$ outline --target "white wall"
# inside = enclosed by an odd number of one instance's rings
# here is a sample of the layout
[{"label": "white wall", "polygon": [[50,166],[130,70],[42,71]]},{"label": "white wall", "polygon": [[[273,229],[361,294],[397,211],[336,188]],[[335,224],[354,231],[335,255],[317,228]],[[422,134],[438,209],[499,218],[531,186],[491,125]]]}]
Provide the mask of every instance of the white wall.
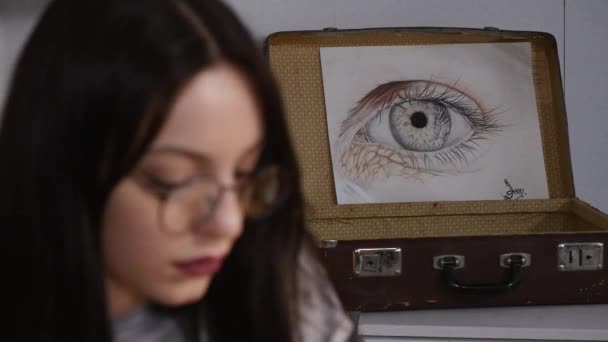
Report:
[{"label": "white wall", "polygon": [[608,0],[566,0],[565,35],[565,87],[573,168],[576,190],[578,196],[608,213],[608,45]]},{"label": "white wall", "polygon": [[33,27],[34,21],[43,7],[47,0],[0,0],[0,108],[2,108],[6,94],[6,89],[17,54],[22,45],[24,40]]},{"label": "white wall", "polygon": [[333,27],[344,29],[349,28],[417,26],[443,26],[480,28],[490,26],[502,29],[544,31],[552,33],[558,41],[560,53],[563,53],[563,29],[564,9],[563,0],[305,0],[227,0],[250,27],[257,39],[261,40],[272,32],[286,30],[303,30]]},{"label": "white wall", "polygon": [[[565,85],[574,176],[577,196],[608,213],[608,184],[604,181],[608,173],[608,154],[605,148],[608,143],[608,66],[604,61],[608,55],[608,0],[246,0],[227,0],[236,10],[260,42],[269,34],[276,31],[316,29],[327,27],[347,28],[401,26],[433,26],[480,27],[491,26],[503,29],[544,31],[552,33],[557,38]],[[4,96],[5,84],[15,52],[39,11],[48,0],[0,0],[0,103]]]}]

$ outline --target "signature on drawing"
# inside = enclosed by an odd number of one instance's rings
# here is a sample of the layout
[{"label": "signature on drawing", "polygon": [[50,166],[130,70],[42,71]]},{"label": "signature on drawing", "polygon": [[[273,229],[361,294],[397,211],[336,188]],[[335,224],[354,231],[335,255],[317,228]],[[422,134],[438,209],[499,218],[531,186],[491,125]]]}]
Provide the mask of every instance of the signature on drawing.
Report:
[{"label": "signature on drawing", "polygon": [[513,188],[507,179],[504,179],[504,182],[507,188],[507,190],[503,196],[504,200],[516,200],[524,198],[526,195],[525,189],[523,188]]}]

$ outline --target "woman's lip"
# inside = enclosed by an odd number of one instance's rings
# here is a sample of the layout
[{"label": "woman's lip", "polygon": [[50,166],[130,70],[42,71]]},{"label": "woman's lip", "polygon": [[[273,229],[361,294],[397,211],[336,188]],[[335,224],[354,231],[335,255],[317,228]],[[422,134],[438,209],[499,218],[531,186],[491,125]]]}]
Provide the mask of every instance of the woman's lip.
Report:
[{"label": "woman's lip", "polygon": [[192,276],[209,275],[217,273],[221,268],[225,257],[202,257],[200,258],[194,259],[186,261],[176,262],[174,264],[175,267],[182,272]]}]

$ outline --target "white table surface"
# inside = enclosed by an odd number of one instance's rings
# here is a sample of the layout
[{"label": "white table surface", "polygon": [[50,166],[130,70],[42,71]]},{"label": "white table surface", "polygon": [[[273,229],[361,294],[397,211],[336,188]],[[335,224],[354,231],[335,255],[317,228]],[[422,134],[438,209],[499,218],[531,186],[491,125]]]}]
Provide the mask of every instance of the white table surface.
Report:
[{"label": "white table surface", "polygon": [[417,310],[397,312],[367,313],[360,313],[358,323],[358,336],[395,337],[448,338],[452,339],[515,340],[569,341],[608,341],[608,305],[589,304],[585,305],[510,307],[470,309],[428,310]]}]

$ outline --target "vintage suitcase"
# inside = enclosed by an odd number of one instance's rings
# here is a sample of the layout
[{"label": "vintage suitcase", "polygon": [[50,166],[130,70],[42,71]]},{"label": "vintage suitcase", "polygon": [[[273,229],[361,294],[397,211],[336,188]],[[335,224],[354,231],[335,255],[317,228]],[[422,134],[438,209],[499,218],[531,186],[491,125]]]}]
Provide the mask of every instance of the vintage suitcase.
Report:
[{"label": "vintage suitcase", "polygon": [[[608,303],[608,270],[603,266],[608,240],[608,216],[575,197],[568,143],[566,115],[555,39],[549,33],[506,31],[496,29],[384,28],[376,29],[281,32],[270,35],[266,41],[267,57],[280,87],[286,109],[289,128],[301,166],[305,195],[310,208],[306,217],[312,233],[320,240],[321,253],[346,308],[355,311],[374,311],[431,308],[590,303]],[[484,96],[505,101],[485,103],[468,91],[475,87]],[[473,150],[483,146],[483,154]]]}]

